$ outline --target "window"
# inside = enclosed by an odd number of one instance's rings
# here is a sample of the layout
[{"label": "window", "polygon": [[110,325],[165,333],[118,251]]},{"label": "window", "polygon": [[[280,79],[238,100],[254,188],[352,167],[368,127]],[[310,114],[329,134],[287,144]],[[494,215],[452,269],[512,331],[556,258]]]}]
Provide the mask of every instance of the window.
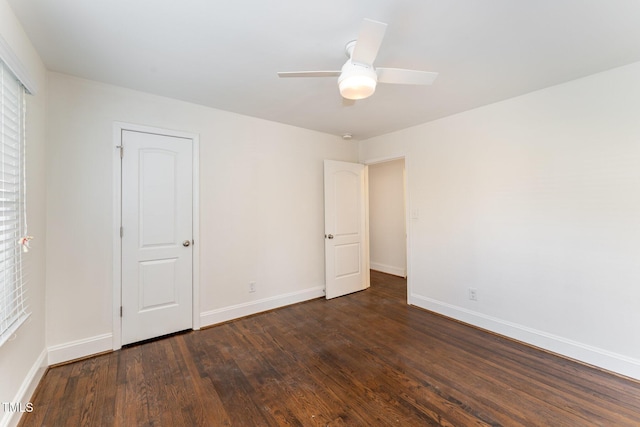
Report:
[{"label": "window", "polygon": [[22,263],[22,253],[28,240],[22,239],[26,234],[25,202],[24,147],[25,126],[24,119],[24,87],[4,63],[0,60],[0,345],[7,341],[28,316],[27,311]]}]

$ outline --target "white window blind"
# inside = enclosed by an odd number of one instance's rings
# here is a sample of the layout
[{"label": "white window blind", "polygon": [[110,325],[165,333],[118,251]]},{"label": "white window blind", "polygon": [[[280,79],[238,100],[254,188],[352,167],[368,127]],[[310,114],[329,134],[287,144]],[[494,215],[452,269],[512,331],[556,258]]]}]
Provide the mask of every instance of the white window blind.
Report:
[{"label": "white window blind", "polygon": [[22,263],[22,249],[21,238],[26,235],[24,155],[25,118],[24,109],[24,88],[4,63],[0,60],[0,226],[0,345],[7,341],[28,316],[27,311]]}]

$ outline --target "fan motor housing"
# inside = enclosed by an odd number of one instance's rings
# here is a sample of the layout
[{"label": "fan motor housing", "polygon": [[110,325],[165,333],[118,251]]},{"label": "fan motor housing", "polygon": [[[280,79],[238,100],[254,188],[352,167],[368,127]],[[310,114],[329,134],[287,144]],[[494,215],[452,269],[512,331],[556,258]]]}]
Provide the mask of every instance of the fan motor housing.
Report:
[{"label": "fan motor housing", "polygon": [[341,95],[346,99],[357,100],[366,98],[372,95],[375,91],[377,83],[377,75],[373,67],[352,62],[350,58],[343,66],[338,80],[338,84]]}]

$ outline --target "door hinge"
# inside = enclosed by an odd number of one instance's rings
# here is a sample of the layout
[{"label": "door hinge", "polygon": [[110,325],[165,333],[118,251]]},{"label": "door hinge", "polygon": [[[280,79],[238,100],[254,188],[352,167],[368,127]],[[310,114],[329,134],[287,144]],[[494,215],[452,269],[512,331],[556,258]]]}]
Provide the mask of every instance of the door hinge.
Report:
[{"label": "door hinge", "polygon": [[123,235],[123,228],[121,225],[120,230],[120,236],[122,239]]},{"label": "door hinge", "polygon": [[123,153],[124,147],[123,145],[119,145],[115,147],[120,150],[120,156],[121,160],[123,157]]},{"label": "door hinge", "polygon": [[120,306],[120,317],[123,317],[123,308],[124,307]]}]

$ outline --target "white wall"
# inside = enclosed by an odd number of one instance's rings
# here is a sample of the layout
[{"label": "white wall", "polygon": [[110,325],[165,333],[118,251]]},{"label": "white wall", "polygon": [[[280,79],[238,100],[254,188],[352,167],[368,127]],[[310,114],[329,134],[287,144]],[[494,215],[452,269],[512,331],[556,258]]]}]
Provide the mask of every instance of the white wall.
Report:
[{"label": "white wall", "polygon": [[[420,209],[420,218],[409,222],[411,248],[409,264],[412,303],[515,338],[640,379],[640,342],[637,338],[640,321],[640,267],[640,62],[360,143],[362,161],[407,154],[408,209]],[[468,300],[468,287],[477,289],[478,301]]]},{"label": "white wall", "polygon": [[404,158],[385,162],[368,165],[370,249],[370,261],[372,269],[404,277],[406,273],[405,203],[404,192]]},{"label": "white wall", "polygon": [[[27,295],[31,316],[27,323],[22,325],[14,338],[0,347],[0,402],[26,403],[43,372],[43,364],[45,360],[45,244],[46,240],[45,227],[45,131],[46,71],[37,53],[26,36],[20,24],[5,0],[0,0],[0,35],[18,58],[38,87],[37,96],[27,96],[27,202],[29,233],[36,237],[31,243],[32,250],[25,256],[25,267],[28,272]],[[0,407],[0,425],[9,425],[17,422],[19,415],[4,411]]]},{"label": "white wall", "polygon": [[[357,161],[357,144],[345,142],[337,137],[54,73],[49,73],[49,122],[48,181],[47,338],[51,361],[80,356],[84,352],[111,348],[112,318],[112,261],[113,195],[112,180],[113,122],[118,121],[195,133],[200,135],[200,235],[194,238],[200,246],[200,310],[204,325],[304,298],[322,295],[324,283],[323,220],[323,159]],[[257,281],[257,292],[248,294],[248,281]]]}]

